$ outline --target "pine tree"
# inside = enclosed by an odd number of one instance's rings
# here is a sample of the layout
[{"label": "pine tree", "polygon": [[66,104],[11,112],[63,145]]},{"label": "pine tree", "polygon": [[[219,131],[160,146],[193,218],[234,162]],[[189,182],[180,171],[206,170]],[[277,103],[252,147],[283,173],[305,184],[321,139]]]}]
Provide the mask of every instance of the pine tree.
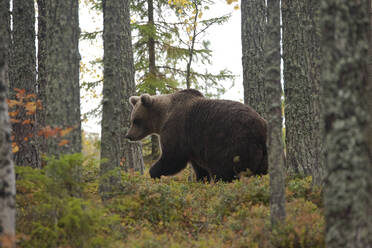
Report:
[{"label": "pine tree", "polygon": [[284,71],[285,111],[286,143],[286,164],[288,172],[308,176],[312,175],[314,184],[321,184],[322,180],[323,170],[321,155],[320,119],[319,96],[320,64],[320,40],[319,11],[320,5],[318,2],[306,0],[296,0],[290,1],[286,0],[282,1],[283,23],[283,49]]},{"label": "pine tree", "polygon": [[371,83],[368,79],[367,70],[368,56],[368,32],[371,27],[369,14],[370,0],[353,1],[343,0],[322,1],[321,15],[322,25],[322,53],[321,98],[323,130],[326,175],[325,179],[324,196],[326,227],[326,246],[330,248],[337,247],[356,247],[365,248],[372,247],[372,159],[371,144],[368,140],[372,119],[372,111],[367,105],[371,98]]},{"label": "pine tree", "polygon": [[[35,125],[35,111],[27,111],[23,104],[35,105],[36,91],[36,59],[35,36],[35,9],[33,0],[13,0],[13,23],[10,70],[10,98],[22,104],[16,105],[10,110],[16,115],[12,118],[18,122],[13,122],[13,140],[19,149],[14,155],[14,162],[18,165],[25,165],[33,167],[40,167],[39,155],[37,149],[37,143]],[[35,95],[26,102],[16,97],[17,90],[23,92],[22,96],[30,96]]]},{"label": "pine tree", "polygon": [[[100,190],[104,198],[114,191],[120,180],[119,173],[122,166],[126,171],[133,170],[143,172],[143,164],[140,144],[136,143],[131,143],[124,138],[130,125],[130,119],[131,107],[128,100],[130,96],[135,94],[133,55],[131,39],[129,1],[103,0],[104,26],[103,36],[104,46],[104,73],[103,96],[102,124],[101,139],[101,158],[106,159],[106,161],[101,162],[101,174],[105,179],[101,181]],[[107,176],[111,172],[115,173]]]},{"label": "pine tree", "polygon": [[74,153],[81,152],[81,145],[80,96],[79,78],[80,58],[78,43],[80,34],[78,12],[78,0],[69,0],[63,1],[52,0],[45,1],[46,21],[46,46],[44,70],[46,74],[45,83],[45,98],[42,104],[45,109],[45,125],[55,130],[56,128],[66,132],[59,132],[59,138],[47,138],[47,154],[57,156],[63,153]]},{"label": "pine tree", "polygon": [[[46,41],[46,15],[45,0],[37,0],[38,19],[37,38],[38,51],[37,54],[37,99],[42,104],[42,108],[36,108],[36,121],[35,126],[37,133],[41,130],[46,127],[45,121],[45,117],[46,91],[47,80],[46,65],[46,54],[47,50]],[[41,136],[37,135],[37,142],[39,154],[42,155],[47,153],[47,149],[46,140]]]},{"label": "pine tree", "polygon": [[[149,71],[150,77],[156,78],[157,73],[156,62],[155,40],[153,36],[149,36],[147,44],[148,48]],[[156,159],[159,157],[160,153],[160,146],[159,139],[157,135],[152,135],[151,138],[151,153],[152,159]],[[153,0],[147,0],[148,20],[148,26],[152,29],[154,29],[154,5]],[[153,94],[152,95],[156,94],[156,89],[154,88],[153,87],[153,91],[147,93]]]},{"label": "pine tree", "polygon": [[1,0],[0,3],[0,193],[0,238],[1,236],[0,244],[1,248],[4,245],[3,242],[15,246],[15,180],[14,167],[12,159],[11,140],[11,129],[9,121],[8,109],[6,101],[7,96],[8,76],[9,51],[10,47],[10,28],[9,5],[9,1],[5,0]]},{"label": "pine tree", "polygon": [[266,20],[266,7],[265,0],[242,0],[241,5],[241,20],[242,30],[241,28],[242,50],[243,79],[244,93],[244,103],[247,104],[257,111],[261,116],[265,117],[266,112],[265,103],[264,72],[264,40]]}]

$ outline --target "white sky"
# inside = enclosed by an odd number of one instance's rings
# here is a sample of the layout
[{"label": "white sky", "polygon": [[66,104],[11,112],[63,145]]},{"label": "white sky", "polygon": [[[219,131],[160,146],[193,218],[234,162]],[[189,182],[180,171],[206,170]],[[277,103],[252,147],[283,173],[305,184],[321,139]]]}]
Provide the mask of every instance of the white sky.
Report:
[{"label": "white sky", "polygon": [[[239,3],[227,5],[226,0],[219,0],[219,2],[208,10],[204,15],[217,16],[233,11],[231,19],[226,23],[222,25],[216,25],[209,28],[206,37],[211,43],[211,48],[213,51],[213,65],[208,66],[208,70],[217,72],[222,69],[227,69],[237,76],[235,81],[235,85],[222,96],[222,98],[239,101],[243,101],[242,70],[242,66],[241,59],[242,55],[241,46],[241,39],[240,10],[233,10],[233,7]],[[80,25],[82,32],[90,32],[102,30],[102,16],[98,16],[95,11],[90,11],[82,1],[80,8]],[[89,62],[103,56],[103,47],[101,38],[94,42],[80,41],[80,52],[83,64],[89,64]],[[100,101],[100,96],[101,90],[99,87],[96,92],[91,92],[81,91],[83,98],[81,102],[82,114],[97,107]],[[82,126],[85,131],[92,132],[100,132],[99,120],[90,118],[87,122],[83,122]],[[81,82],[86,81],[95,81],[101,79],[102,74],[102,70],[96,66],[96,73],[81,73]],[[225,82],[227,88],[232,82]],[[99,97],[94,97],[95,94]]]}]

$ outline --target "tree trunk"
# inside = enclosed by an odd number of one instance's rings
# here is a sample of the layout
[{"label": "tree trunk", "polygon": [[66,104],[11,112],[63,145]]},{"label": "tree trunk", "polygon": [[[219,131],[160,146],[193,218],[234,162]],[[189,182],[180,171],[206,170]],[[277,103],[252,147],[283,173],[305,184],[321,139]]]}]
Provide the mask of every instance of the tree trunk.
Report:
[{"label": "tree trunk", "polygon": [[243,76],[244,98],[244,103],[247,104],[257,111],[257,112],[266,119],[264,79],[263,77],[264,73],[264,40],[266,20],[266,11],[265,0],[242,0],[241,5],[241,24],[242,54]]},{"label": "tree trunk", "polygon": [[[46,113],[45,109],[46,101],[46,93],[47,77],[45,66],[46,68],[46,54],[47,50],[46,41],[46,15],[45,0],[37,0],[38,16],[38,25],[37,42],[38,46],[37,61],[37,98],[40,103],[42,107],[36,109],[36,121],[35,126],[37,131],[39,131],[46,126],[45,121],[45,117]],[[43,136],[37,136],[38,142],[38,150],[40,155],[43,155],[47,153],[47,149],[46,140]],[[41,163],[43,164],[43,160]]]},{"label": "tree trunk", "polygon": [[[368,58],[369,56],[368,65],[368,77],[367,98],[368,100],[367,107],[371,112],[372,108],[372,1],[370,0],[370,4],[369,2],[370,7],[369,9],[370,21],[369,26],[370,24],[369,31],[369,45]],[[365,136],[367,137],[370,154],[372,154],[372,122],[370,119],[368,127],[366,130]]]},{"label": "tree trunk", "polygon": [[14,154],[14,160],[15,164],[29,166],[36,168],[40,167],[39,156],[37,149],[37,140],[35,128],[35,115],[36,111],[27,111],[25,104],[35,103],[35,97],[29,98],[24,98],[16,97],[16,89],[20,89],[25,91],[24,96],[36,95],[36,60],[35,37],[35,9],[33,0],[13,0],[13,30],[12,34],[13,40],[12,47],[10,72],[12,76],[10,78],[10,99],[23,102],[22,106],[18,105],[11,108],[10,111],[18,114],[12,118],[18,121],[13,124],[13,140],[20,150]]},{"label": "tree trunk", "polygon": [[0,3],[0,238],[0,247],[15,247],[15,180],[14,167],[12,159],[11,140],[11,127],[9,122],[8,109],[6,101],[7,95],[6,91],[8,83],[8,67],[10,43],[10,29],[9,6],[9,1],[2,0]]},{"label": "tree trunk", "polygon": [[199,16],[198,2],[194,0],[193,1],[195,15],[193,19],[193,32],[190,45],[188,45],[188,50],[189,54],[188,55],[188,59],[186,71],[186,76],[185,74],[186,80],[186,88],[189,89],[191,88],[191,67],[193,59],[195,46],[196,38],[197,24],[198,14]]},{"label": "tree trunk", "polygon": [[354,1],[346,0],[330,0],[322,2],[322,52],[323,58],[322,65],[321,88],[322,118],[324,123],[323,132],[325,156],[325,165],[326,171],[324,192],[325,202],[326,234],[326,246],[330,248],[337,247],[346,247],[365,248],[372,247],[372,152],[368,146],[367,129],[371,127],[372,113],[367,103],[371,98],[367,72],[368,34],[370,26],[369,19],[369,0]]},{"label": "tree trunk", "polygon": [[268,134],[268,150],[269,170],[271,195],[270,200],[271,222],[273,226],[274,226],[285,220],[285,195],[284,174],[283,170],[284,164],[283,156],[282,127],[282,121],[281,100],[282,90],[280,80],[280,0],[267,0],[267,19],[266,32],[264,41],[265,57],[265,92],[267,108]]},{"label": "tree trunk", "polygon": [[[156,62],[155,51],[155,42],[154,38],[150,35],[148,42],[149,64],[149,72],[151,76],[151,78],[156,78],[157,76]],[[159,139],[157,135],[152,135],[151,138],[151,155],[153,160],[157,159],[159,157],[160,151],[160,146]],[[154,27],[154,11],[153,0],[147,0],[148,6],[148,25],[150,25],[153,29]],[[152,94],[156,94],[156,93],[155,89],[154,92],[149,92]]]},{"label": "tree trunk", "polygon": [[47,139],[47,154],[57,156],[63,153],[74,153],[81,152],[81,132],[80,109],[80,93],[79,80],[80,58],[78,47],[79,37],[80,33],[78,15],[78,0],[69,0],[63,1],[53,0],[45,1],[45,8],[47,12],[46,25],[46,39],[47,49],[45,61],[46,83],[46,89],[45,93],[46,97],[44,104],[45,111],[45,125],[54,128],[60,128],[63,130],[73,130],[68,133],[57,138],[52,137]]},{"label": "tree trunk", "polygon": [[283,48],[284,70],[285,108],[286,148],[286,164],[288,172],[308,176],[312,175],[314,184],[321,184],[322,180],[323,170],[321,155],[320,121],[319,100],[320,56],[319,3],[314,1],[304,0],[282,0],[283,22]]},{"label": "tree trunk", "polygon": [[131,107],[128,100],[130,96],[135,93],[134,72],[133,56],[131,40],[131,36],[129,6],[129,0],[122,1],[108,0],[103,0],[104,27],[103,35],[104,47],[104,73],[102,123],[101,140],[101,158],[107,159],[101,165],[101,175],[117,170],[117,173],[115,172],[101,181],[100,190],[104,198],[107,193],[112,193],[115,187],[120,182],[119,173],[121,167],[126,171],[133,170],[143,172],[143,163],[140,143],[131,143],[124,138],[130,125],[130,121]]}]

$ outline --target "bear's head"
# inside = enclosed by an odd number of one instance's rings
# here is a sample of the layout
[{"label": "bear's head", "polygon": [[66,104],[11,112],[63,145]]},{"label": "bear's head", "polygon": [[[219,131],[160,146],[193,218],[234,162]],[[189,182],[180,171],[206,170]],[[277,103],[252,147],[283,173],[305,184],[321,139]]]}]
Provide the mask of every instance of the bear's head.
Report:
[{"label": "bear's head", "polygon": [[140,96],[133,96],[128,99],[133,108],[131,115],[131,124],[126,137],[127,138],[132,141],[136,141],[140,140],[153,133],[159,133],[160,129],[161,122],[164,103],[164,99],[161,99],[161,96],[151,96],[147,94],[144,94]]}]

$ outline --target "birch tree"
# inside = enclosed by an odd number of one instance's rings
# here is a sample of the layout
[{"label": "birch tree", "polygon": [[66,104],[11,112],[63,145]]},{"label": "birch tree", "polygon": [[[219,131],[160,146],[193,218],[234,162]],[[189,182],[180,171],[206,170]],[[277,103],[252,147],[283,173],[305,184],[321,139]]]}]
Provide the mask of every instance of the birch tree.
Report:
[{"label": "birch tree", "polygon": [[7,102],[6,104],[7,93],[6,91],[8,84],[8,63],[9,59],[10,37],[9,1],[5,0],[1,0],[0,3],[0,193],[0,247],[15,247],[15,180],[14,167],[12,159],[11,142],[11,129],[9,121]]}]

